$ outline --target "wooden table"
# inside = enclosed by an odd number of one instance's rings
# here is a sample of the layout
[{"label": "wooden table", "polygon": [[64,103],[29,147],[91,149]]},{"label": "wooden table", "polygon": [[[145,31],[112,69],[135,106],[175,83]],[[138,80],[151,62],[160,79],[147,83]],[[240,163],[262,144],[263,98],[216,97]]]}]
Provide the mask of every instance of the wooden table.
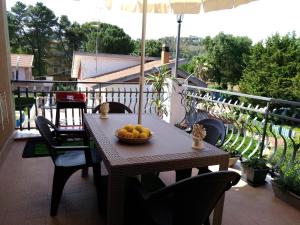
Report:
[{"label": "wooden table", "polygon": [[[120,143],[115,136],[115,131],[120,128],[129,123],[137,123],[137,115],[131,114],[110,114],[108,119],[100,119],[99,114],[84,114],[84,123],[90,134],[94,138],[109,173],[108,190],[108,204],[107,225],[123,225],[124,219],[125,177],[140,174],[199,167],[214,165],[219,165],[220,170],[228,170],[228,154],[225,152],[205,142],[203,150],[195,150],[191,148],[192,142],[191,136],[176,127],[165,122],[154,115],[143,115],[142,125],[149,128],[154,132],[152,139],[147,143],[140,145],[128,145]],[[214,211],[213,225],[221,225],[224,200],[224,195],[220,200]]]}]

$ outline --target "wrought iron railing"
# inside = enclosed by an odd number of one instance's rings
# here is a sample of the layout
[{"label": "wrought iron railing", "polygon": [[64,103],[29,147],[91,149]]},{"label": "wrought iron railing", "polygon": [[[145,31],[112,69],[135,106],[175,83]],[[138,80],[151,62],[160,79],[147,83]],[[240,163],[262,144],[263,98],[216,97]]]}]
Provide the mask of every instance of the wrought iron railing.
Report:
[{"label": "wrought iron railing", "polygon": [[[15,99],[16,121],[16,129],[35,129],[35,125],[34,120],[36,116],[43,115],[54,123],[56,114],[56,94],[63,92],[75,92],[67,89],[75,88],[77,92],[85,94],[87,102],[87,112],[92,112],[92,109],[103,102],[119,102],[126,105],[135,113],[138,111],[138,98],[139,94],[138,83],[122,83],[118,82],[102,83],[88,82],[66,81],[44,81],[12,81],[13,94]],[[61,124],[66,126],[71,125],[82,125],[81,112],[75,109],[66,109],[61,112],[65,115],[59,117],[64,119]],[[147,87],[144,92],[143,107],[145,113],[156,113],[156,108],[151,100],[155,98],[158,95]]]},{"label": "wrought iron railing", "polygon": [[300,160],[299,150],[300,146],[300,102],[296,102],[239,93],[192,86],[187,85],[185,90],[182,95],[182,103],[185,107],[186,111],[185,119],[179,124],[183,127],[189,127],[196,122],[202,119],[211,117],[223,120],[226,127],[226,140],[223,147],[238,150],[244,158],[249,158],[257,155],[259,156],[266,155],[274,171],[278,171],[281,165],[285,163],[290,165],[297,160]]},{"label": "wrought iron railing", "polygon": [[[300,103],[270,98],[220,90],[211,89],[192,86],[187,86],[183,94],[182,92],[182,103],[186,109],[186,115],[181,124],[189,127],[194,123],[204,118],[213,117],[223,120],[226,126],[227,133],[225,142],[223,147],[232,148],[239,151],[241,155],[245,158],[253,157],[255,155],[268,155],[268,159],[274,170],[278,170],[283,163],[292,164],[295,160],[299,160],[300,134]],[[78,91],[85,94],[87,98],[87,111],[90,112],[96,106],[102,102],[111,101],[119,102],[128,106],[133,112],[137,112],[138,106],[137,102],[139,93],[138,87],[138,83],[103,83],[59,81],[12,81],[13,91],[15,97],[16,107],[16,114],[18,118],[16,126],[17,129],[30,129],[35,128],[34,119],[36,115],[42,115],[54,122],[56,113],[56,93],[62,92],[61,88],[67,86],[76,86]],[[65,119],[65,125],[75,125],[82,124],[80,112],[73,109],[63,111],[65,115],[60,117]],[[144,92],[144,113],[156,113],[156,109],[151,100],[156,97],[156,93],[147,88]]]}]

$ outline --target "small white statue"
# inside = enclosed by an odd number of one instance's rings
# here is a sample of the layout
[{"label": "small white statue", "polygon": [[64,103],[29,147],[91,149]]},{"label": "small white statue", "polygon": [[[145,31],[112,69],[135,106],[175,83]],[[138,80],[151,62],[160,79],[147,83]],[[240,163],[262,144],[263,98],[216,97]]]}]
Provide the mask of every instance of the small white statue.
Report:
[{"label": "small white statue", "polygon": [[108,117],[108,113],[110,109],[109,107],[109,103],[102,103],[100,106],[100,118],[103,119],[107,119]]},{"label": "small white statue", "polygon": [[204,127],[202,126],[204,125],[194,124],[193,126],[192,135],[193,139],[192,148],[197,149],[203,149],[203,140],[206,136],[206,131]]}]

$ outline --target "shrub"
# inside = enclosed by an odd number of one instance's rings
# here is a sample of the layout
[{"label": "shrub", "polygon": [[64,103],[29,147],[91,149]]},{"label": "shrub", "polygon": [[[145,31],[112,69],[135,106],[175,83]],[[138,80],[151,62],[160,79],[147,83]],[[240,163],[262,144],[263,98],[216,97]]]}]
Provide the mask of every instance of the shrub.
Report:
[{"label": "shrub", "polygon": [[288,166],[286,165],[282,166],[281,171],[281,175],[279,179],[279,183],[286,189],[300,196],[300,161],[297,161],[292,164],[293,165]]},{"label": "shrub", "polygon": [[263,156],[262,158],[258,157],[253,157],[249,159],[246,159],[248,160],[242,162],[242,164],[243,166],[255,169],[259,169],[260,170],[264,169],[268,169],[267,165],[267,161]]}]

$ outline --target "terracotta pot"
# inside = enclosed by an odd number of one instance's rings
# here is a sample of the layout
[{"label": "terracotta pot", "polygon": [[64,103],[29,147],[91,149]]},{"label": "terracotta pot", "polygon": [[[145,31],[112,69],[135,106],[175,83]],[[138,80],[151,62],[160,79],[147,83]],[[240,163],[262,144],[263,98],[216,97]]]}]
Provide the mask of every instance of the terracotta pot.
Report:
[{"label": "terracotta pot", "polygon": [[228,167],[233,167],[236,163],[238,159],[238,157],[230,157],[229,160]]}]

